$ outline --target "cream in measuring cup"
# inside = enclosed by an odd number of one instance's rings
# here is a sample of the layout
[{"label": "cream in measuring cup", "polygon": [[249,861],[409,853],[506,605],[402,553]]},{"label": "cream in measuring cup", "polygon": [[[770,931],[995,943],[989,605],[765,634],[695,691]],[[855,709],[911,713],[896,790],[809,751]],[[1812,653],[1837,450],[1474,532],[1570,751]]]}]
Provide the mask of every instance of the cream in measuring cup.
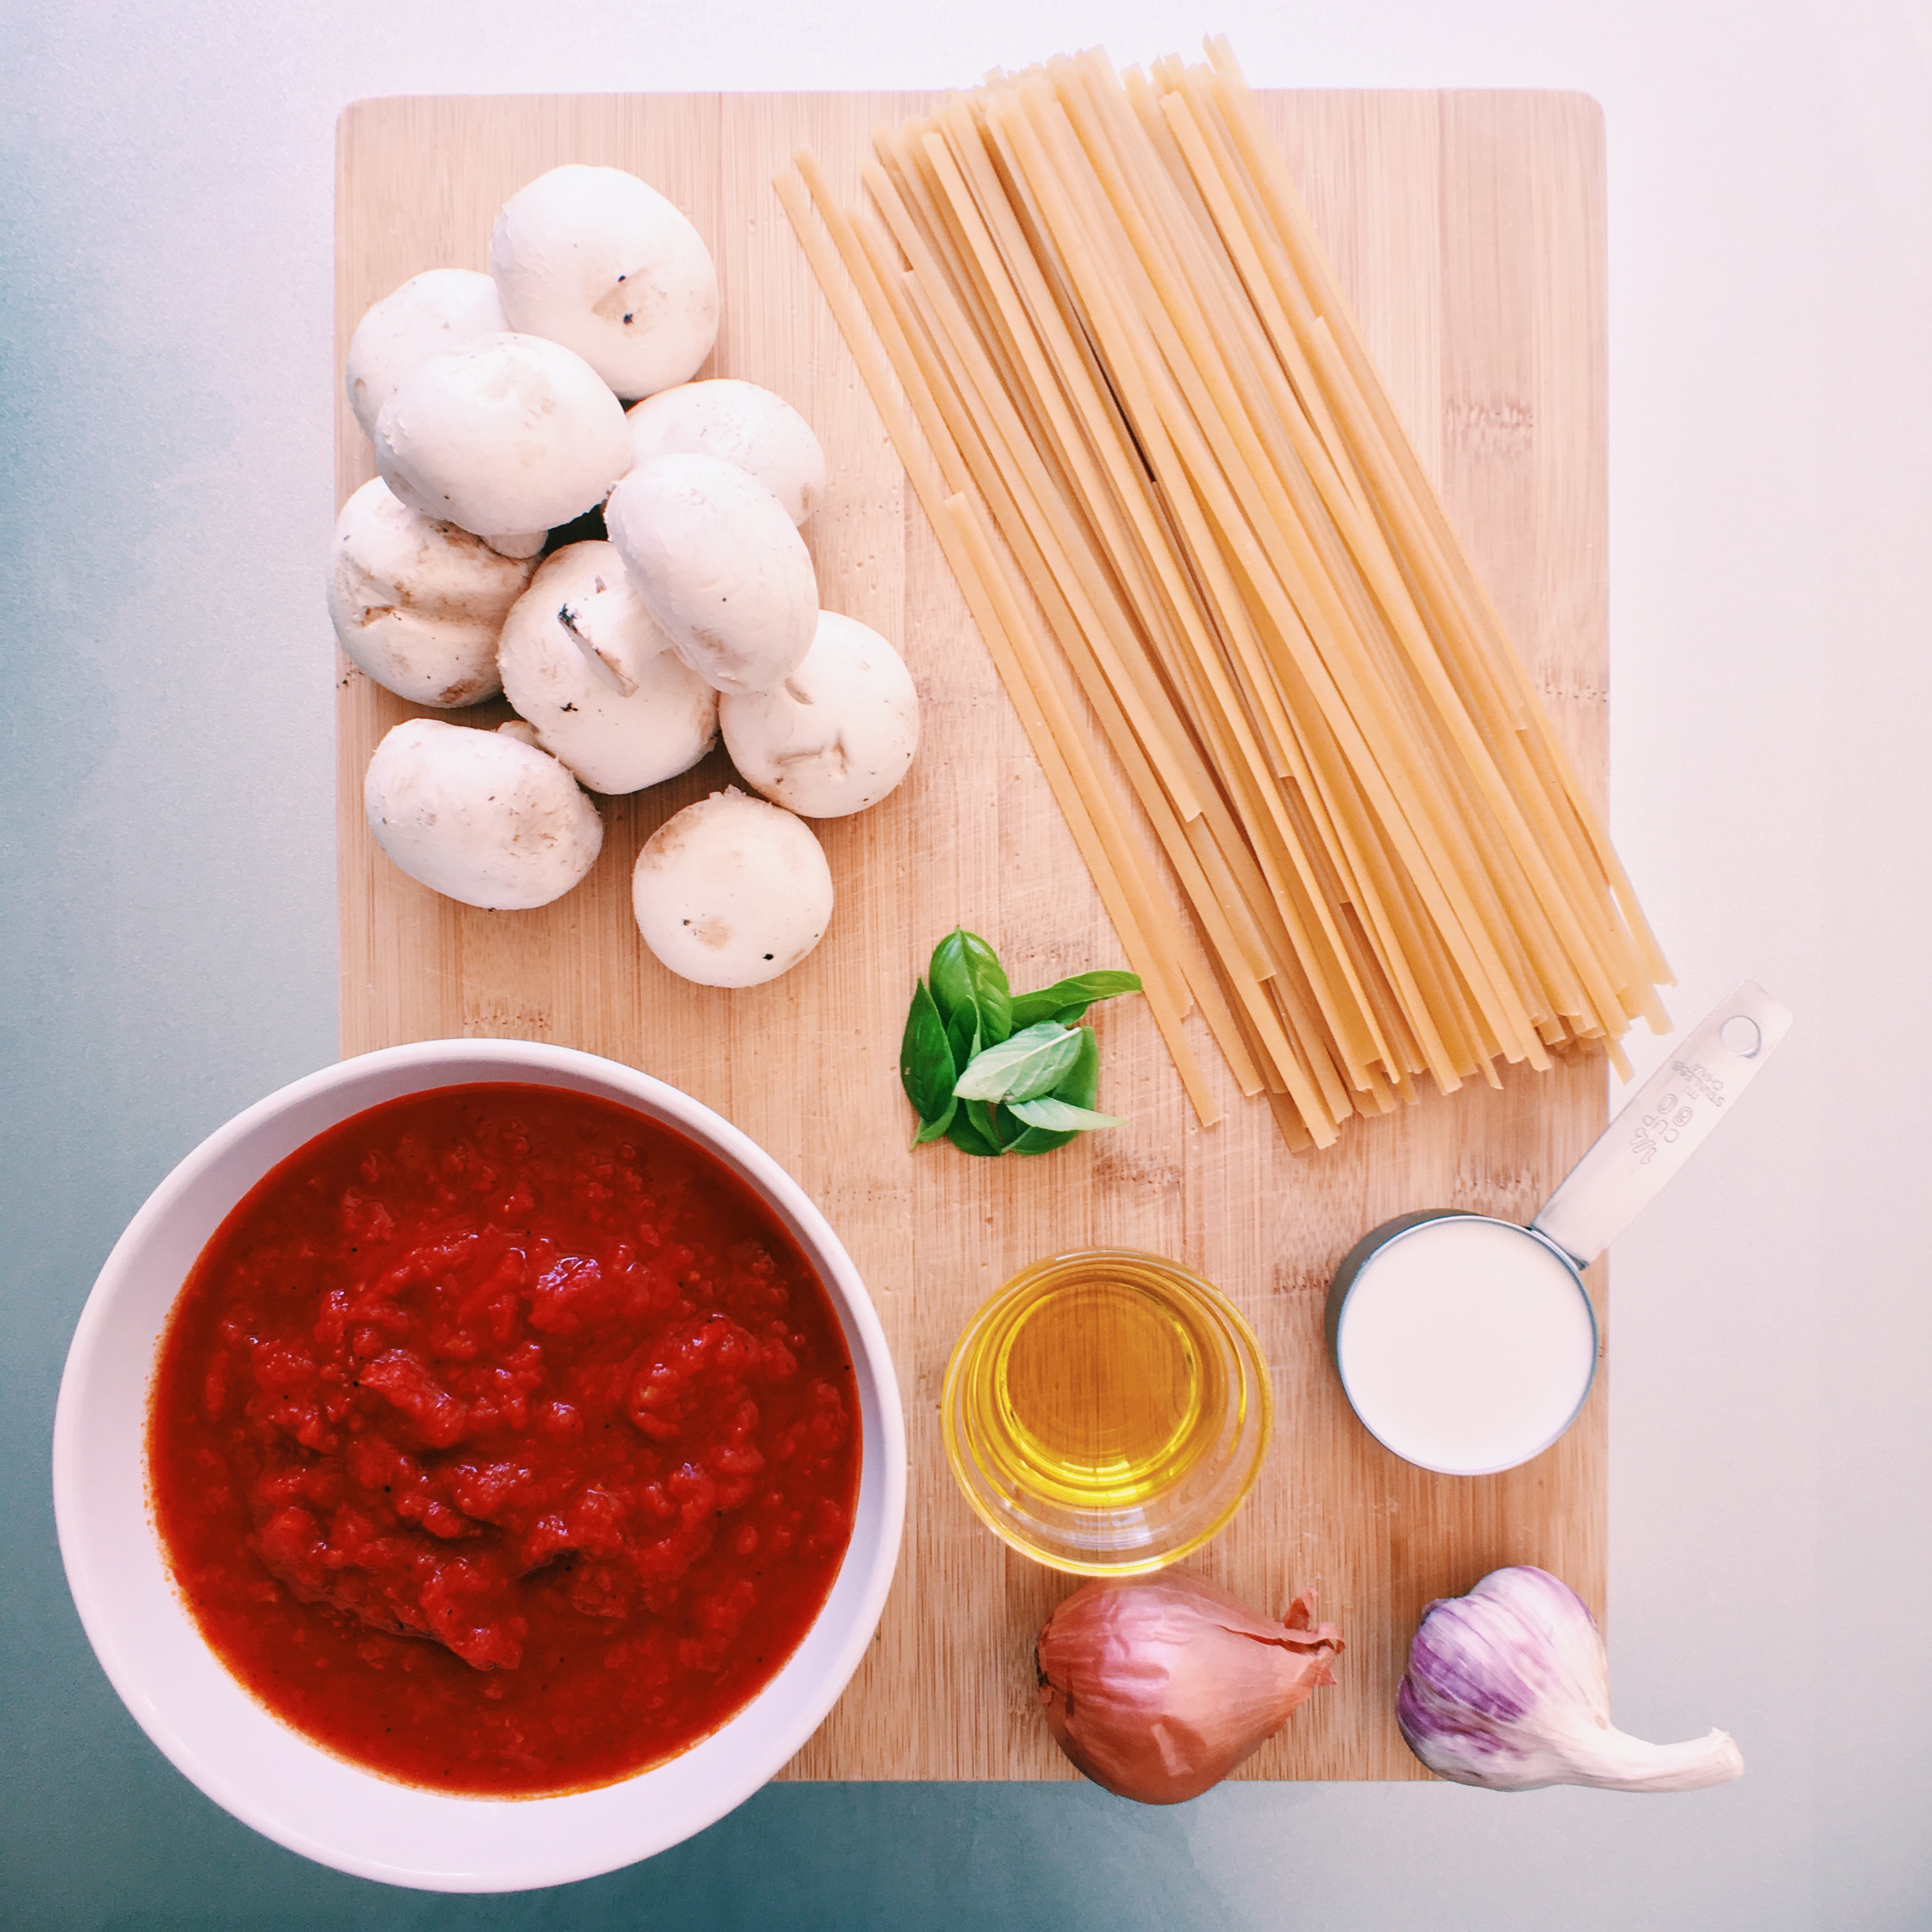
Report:
[{"label": "cream in measuring cup", "polygon": [[1403,1460],[1440,1473],[1472,1475],[1496,1472],[1528,1461],[1557,1441],[1580,1411],[1596,1372],[1599,1335],[1582,1272],[1680,1168],[1790,1028],[1791,1014],[1752,982],[1744,983],[1677,1045],[1550,1197],[1530,1226],[1455,1210],[1404,1215],[1376,1227],[1344,1256],[1329,1289],[1326,1321],[1329,1351],[1351,1406],[1372,1436]]}]

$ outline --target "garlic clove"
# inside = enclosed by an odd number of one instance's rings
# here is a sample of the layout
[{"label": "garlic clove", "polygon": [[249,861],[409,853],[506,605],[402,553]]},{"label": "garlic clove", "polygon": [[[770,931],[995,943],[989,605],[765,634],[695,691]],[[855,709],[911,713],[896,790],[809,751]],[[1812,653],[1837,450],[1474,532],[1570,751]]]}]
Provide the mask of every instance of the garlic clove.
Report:
[{"label": "garlic clove", "polygon": [[1396,1697],[1396,1721],[1414,1754],[1438,1777],[1487,1789],[1516,1791],[1561,1783],[1633,1791],[1685,1790],[1723,1783],[1742,1774],[1742,1756],[1729,1735],[1714,1729],[1702,1738],[1660,1747],[1619,1732],[1610,1724],[1607,1660],[1601,1637],[1586,1604],[1557,1577],[1527,1565],[1490,1572],[1464,1598],[1438,1600],[1426,1608]]},{"label": "garlic clove", "polygon": [[1310,1598],[1298,1597],[1283,1622],[1270,1621],[1217,1586],[1185,1574],[1168,1574],[1142,1582],[1090,1582],[1054,1610],[1039,1636],[1036,1652],[1041,1702],[1055,1742],[1082,1772],[1115,1794],[1152,1804],[1185,1802],[1210,1787],[1256,1750],[1318,1686],[1334,1682],[1326,1661],[1344,1647],[1334,1626],[1312,1624]]}]

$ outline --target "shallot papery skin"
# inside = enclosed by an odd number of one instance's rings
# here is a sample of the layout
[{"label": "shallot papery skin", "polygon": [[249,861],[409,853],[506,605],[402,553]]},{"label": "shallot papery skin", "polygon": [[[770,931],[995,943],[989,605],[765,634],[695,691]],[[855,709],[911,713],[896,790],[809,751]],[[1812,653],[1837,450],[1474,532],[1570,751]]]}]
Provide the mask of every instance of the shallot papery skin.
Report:
[{"label": "shallot papery skin", "polygon": [[1442,1778],[1496,1790],[1523,1790],[1560,1783],[1637,1792],[1683,1791],[1720,1784],[1742,1774],[1742,1756],[1730,1736],[1715,1728],[1702,1739],[1656,1746],[1616,1730],[1610,1723],[1607,1660],[1601,1636],[1587,1606],[1562,1580],[1537,1568],[1518,1565],[1490,1572],[1463,1598],[1436,1600],[1425,1610],[1396,1699],[1397,1722],[1413,1753]]},{"label": "shallot papery skin", "polygon": [[1040,1697],[1052,1735],[1069,1759],[1088,1778],[1117,1795],[1147,1804],[1173,1804],[1193,1798],[1216,1784],[1267,1741],[1317,1686],[1334,1682],[1325,1662],[1345,1647],[1334,1624],[1312,1624],[1312,1597],[1298,1596],[1283,1622],[1272,1622],[1218,1587],[1188,1575],[1168,1574],[1141,1582],[1091,1581],[1054,1609],[1040,1632],[1035,1651]]}]

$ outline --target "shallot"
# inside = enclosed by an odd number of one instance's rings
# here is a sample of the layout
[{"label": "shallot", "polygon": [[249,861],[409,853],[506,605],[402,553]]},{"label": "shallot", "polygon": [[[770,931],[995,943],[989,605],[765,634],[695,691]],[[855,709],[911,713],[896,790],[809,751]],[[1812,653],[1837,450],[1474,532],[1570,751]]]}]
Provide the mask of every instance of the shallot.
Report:
[{"label": "shallot", "polygon": [[1345,1647],[1335,1626],[1312,1624],[1312,1595],[1297,1596],[1283,1622],[1271,1622],[1218,1587],[1186,1574],[1167,1574],[1142,1582],[1090,1582],[1055,1609],[1041,1630],[1035,1649],[1040,1699],[1054,1739],[1079,1771],[1114,1794],[1151,1804],[1189,1800],[1218,1782],[1272,1736],[1316,1687],[1334,1682],[1326,1662]]},{"label": "shallot", "polygon": [[1661,1747],[1618,1732],[1610,1724],[1606,1652],[1589,1610],[1565,1583],[1538,1568],[1520,1565],[1491,1571],[1463,1598],[1438,1600],[1426,1608],[1396,1697],[1396,1720],[1412,1751],[1440,1778],[1495,1790],[1521,1790],[1561,1783],[1644,1792],[1691,1790],[1725,1782],[1742,1774],[1742,1756],[1729,1735],[1714,1728],[1702,1738]]}]

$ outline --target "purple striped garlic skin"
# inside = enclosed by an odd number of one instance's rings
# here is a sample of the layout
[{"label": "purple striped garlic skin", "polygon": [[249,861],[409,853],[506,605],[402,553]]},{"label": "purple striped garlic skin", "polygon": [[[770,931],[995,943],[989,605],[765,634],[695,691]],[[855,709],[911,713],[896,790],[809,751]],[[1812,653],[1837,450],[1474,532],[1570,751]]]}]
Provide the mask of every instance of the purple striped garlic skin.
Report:
[{"label": "purple striped garlic skin", "polygon": [[1588,1608],[1565,1583],[1540,1568],[1518,1565],[1490,1572],[1462,1598],[1438,1599],[1426,1607],[1396,1696],[1396,1721],[1414,1754],[1438,1777],[1486,1789],[1516,1791],[1564,1783],[1632,1791],[1684,1790],[1721,1783],[1742,1774],[1743,1762],[1735,1743],[1720,1730],[1684,1744],[1657,1747],[1616,1730],[1610,1723],[1606,1652]]}]

